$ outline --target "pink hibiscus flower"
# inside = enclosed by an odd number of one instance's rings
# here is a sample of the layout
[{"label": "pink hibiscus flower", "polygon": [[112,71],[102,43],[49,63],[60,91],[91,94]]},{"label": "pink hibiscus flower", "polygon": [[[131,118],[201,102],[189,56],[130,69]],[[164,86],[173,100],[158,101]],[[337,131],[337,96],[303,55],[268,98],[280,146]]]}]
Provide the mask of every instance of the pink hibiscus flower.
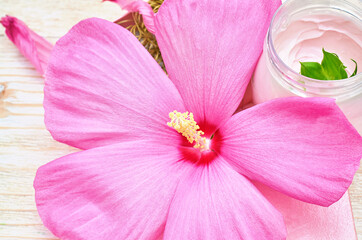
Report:
[{"label": "pink hibiscus flower", "polygon": [[38,72],[42,75],[44,74],[52,48],[53,48],[52,44],[28,28],[25,23],[18,19],[10,16],[5,17],[1,18],[0,23],[4,26],[6,30],[6,34],[11,41],[16,45],[21,52],[34,66]]},{"label": "pink hibiscus flower", "polygon": [[53,161],[39,168],[34,184],[38,211],[45,225],[57,236],[63,239],[193,239],[286,239],[286,232],[282,216],[262,195],[249,180],[255,180],[297,199],[311,203],[328,206],[339,199],[347,189],[359,165],[362,149],[362,139],[335,104],[334,100],[322,98],[291,98],[277,99],[234,114],[242,98],[262,49],[263,40],[272,16],[280,1],[258,0],[254,1],[166,0],[154,18],[154,31],[162,53],[169,78],[133,35],[115,24],[101,19],[89,19],[81,22],[56,43],[48,66],[44,92],[45,124],[56,140],[84,150]]}]

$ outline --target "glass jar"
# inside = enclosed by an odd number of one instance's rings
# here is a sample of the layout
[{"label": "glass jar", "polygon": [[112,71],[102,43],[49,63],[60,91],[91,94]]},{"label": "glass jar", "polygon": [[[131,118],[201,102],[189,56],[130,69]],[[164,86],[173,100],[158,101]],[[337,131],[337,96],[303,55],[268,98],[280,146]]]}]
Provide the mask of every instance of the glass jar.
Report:
[{"label": "glass jar", "polygon": [[291,96],[314,97],[328,97],[335,98],[338,105],[357,130],[362,134],[362,72],[353,77],[341,80],[317,80],[299,75],[300,65],[299,61],[306,61],[321,62],[323,57],[322,48],[329,52],[336,53],[347,67],[349,75],[354,69],[355,65],[350,59],[356,60],[359,68],[362,69],[362,2],[358,0],[288,0],[278,9],[271,23],[264,45],[264,50],[256,68],[251,84],[253,95],[253,103],[258,104],[274,98]]}]

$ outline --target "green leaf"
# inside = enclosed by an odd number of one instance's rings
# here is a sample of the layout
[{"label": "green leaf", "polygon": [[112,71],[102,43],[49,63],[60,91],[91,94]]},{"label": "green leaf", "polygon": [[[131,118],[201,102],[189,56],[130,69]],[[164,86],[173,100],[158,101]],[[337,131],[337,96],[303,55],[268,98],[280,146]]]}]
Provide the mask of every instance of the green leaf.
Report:
[{"label": "green leaf", "polygon": [[321,64],[325,78],[329,80],[333,80],[344,79],[348,77],[347,73],[345,70],[346,67],[342,63],[337,55],[333,53],[330,53],[322,49],[323,53],[323,59]]},{"label": "green leaf", "polygon": [[[346,71],[346,66],[342,63],[337,54],[328,52],[322,49],[323,53],[323,59],[321,63],[313,62],[300,62],[301,66],[301,74],[304,76],[315,79],[322,80],[336,80],[349,78]],[[357,75],[357,63],[353,60],[356,64],[356,68],[354,72],[351,76]]]},{"label": "green leaf", "polygon": [[304,76],[310,77],[310,78],[322,80],[326,80],[325,76],[324,76],[321,64],[320,64],[317,62],[300,62],[301,66],[301,74]]},{"label": "green leaf", "polygon": [[355,70],[354,71],[350,77],[352,77],[356,75],[357,73],[357,62],[355,60],[351,59],[355,64]]}]

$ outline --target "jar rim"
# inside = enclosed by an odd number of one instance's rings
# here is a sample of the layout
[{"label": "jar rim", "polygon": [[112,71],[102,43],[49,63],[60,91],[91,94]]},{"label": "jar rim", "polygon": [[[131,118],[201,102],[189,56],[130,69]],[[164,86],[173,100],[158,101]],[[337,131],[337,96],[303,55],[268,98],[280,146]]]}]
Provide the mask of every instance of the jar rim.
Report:
[{"label": "jar rim", "polygon": [[[277,64],[275,65],[278,69],[279,70],[283,70],[280,68],[283,68],[292,73],[293,75],[298,76],[298,79],[304,80],[315,83],[320,84],[332,83],[340,85],[347,85],[351,83],[355,83],[360,78],[362,78],[362,72],[359,73],[352,77],[349,77],[345,79],[331,80],[322,80],[310,78],[300,74],[300,73],[296,71],[286,64],[279,56],[274,46],[273,38],[272,37],[273,35],[272,30],[276,20],[276,18],[279,12],[286,8],[290,3],[294,1],[299,1],[297,0],[286,0],[277,10],[274,14],[271,21],[266,37],[267,49],[269,53],[273,57],[277,60]],[[348,13],[358,19],[360,18],[351,13]],[[341,2],[346,2],[342,0]],[[362,87],[362,83],[361,81],[361,85]]]}]

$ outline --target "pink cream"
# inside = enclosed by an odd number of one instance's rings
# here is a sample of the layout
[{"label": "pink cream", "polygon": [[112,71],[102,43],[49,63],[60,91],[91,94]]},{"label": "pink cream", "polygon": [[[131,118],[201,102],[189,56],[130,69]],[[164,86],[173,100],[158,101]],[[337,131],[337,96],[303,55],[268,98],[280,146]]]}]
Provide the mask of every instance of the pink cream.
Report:
[{"label": "pink cream", "polygon": [[284,28],[275,36],[274,45],[279,57],[296,72],[300,72],[300,61],[314,61],[319,62],[323,59],[322,48],[328,51],[336,53],[347,67],[347,71],[349,75],[354,71],[355,65],[351,60],[351,58],[360,63],[360,71],[362,66],[362,29],[354,22],[341,16],[334,14],[336,15],[314,15],[306,16],[301,19],[297,19]]}]

